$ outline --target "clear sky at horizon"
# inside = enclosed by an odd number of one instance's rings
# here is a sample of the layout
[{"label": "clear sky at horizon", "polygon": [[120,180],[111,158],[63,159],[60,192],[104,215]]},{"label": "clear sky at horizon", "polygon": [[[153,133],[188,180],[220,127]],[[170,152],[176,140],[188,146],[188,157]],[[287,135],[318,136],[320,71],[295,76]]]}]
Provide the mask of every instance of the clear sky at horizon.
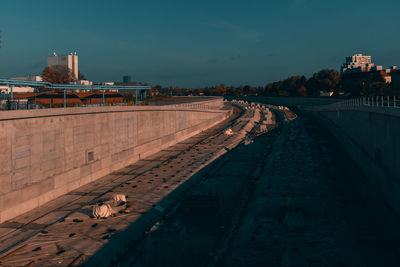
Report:
[{"label": "clear sky at horizon", "polygon": [[223,83],[227,85],[262,85],[294,75],[304,75],[308,77],[318,70],[325,68],[339,69],[346,56],[356,53],[371,54],[374,63],[386,67],[400,64],[400,36],[398,28],[400,9],[400,1],[341,0],[331,1],[318,0],[244,1],[175,1],[124,1],[80,0],[58,1],[40,0],[36,1],[0,0],[0,25],[2,44],[0,51],[0,78],[40,74],[46,64],[47,57],[53,53],[62,54],[77,51],[79,58],[79,69],[89,79],[95,81],[121,81],[123,75],[131,75],[133,80],[166,86],[201,87]]}]

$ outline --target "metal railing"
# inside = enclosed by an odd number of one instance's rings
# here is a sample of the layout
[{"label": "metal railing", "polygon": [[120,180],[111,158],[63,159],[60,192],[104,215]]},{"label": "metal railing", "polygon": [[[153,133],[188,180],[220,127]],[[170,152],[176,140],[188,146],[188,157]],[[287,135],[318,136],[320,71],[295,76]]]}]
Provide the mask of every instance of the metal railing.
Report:
[{"label": "metal railing", "polygon": [[[31,103],[22,103],[14,102],[13,105],[12,109],[15,110],[21,110],[34,109],[38,109],[42,108],[39,104]],[[0,102],[0,110],[11,110],[11,105],[9,102],[3,103]]]},{"label": "metal railing", "polygon": [[[172,105],[160,106],[159,107],[169,108],[172,110],[180,109],[187,110],[219,110],[220,108],[215,106],[204,104],[184,103],[182,104],[176,104]],[[44,109],[46,108],[42,105],[33,103],[21,103],[15,102],[13,108],[13,110],[21,110],[40,109]],[[77,105],[74,105],[74,107],[97,107],[104,106],[101,104],[81,104]],[[10,110],[10,104],[8,103],[0,103],[0,110]],[[128,106],[128,103],[120,102],[116,103],[113,103],[112,107],[113,106]]]},{"label": "metal railing", "polygon": [[326,105],[312,107],[308,107],[307,109],[324,111],[322,110],[335,110],[357,108],[370,108],[379,109],[381,108],[386,110],[391,109],[395,109],[400,108],[400,96],[361,96],[363,97],[358,97]]},{"label": "metal railing", "polygon": [[[16,104],[14,98],[14,87],[32,87],[36,89],[41,88],[48,90],[63,91],[63,107],[66,108],[67,106],[67,91],[82,90],[86,92],[90,91],[95,92],[102,92],[102,103],[103,107],[106,103],[105,98],[105,91],[124,91],[129,90],[134,91],[135,97],[135,105],[139,104],[138,103],[138,97],[143,98],[142,93],[143,91],[146,96],[146,92],[152,88],[149,86],[133,86],[111,85],[87,85],[65,84],[53,84],[48,82],[28,81],[20,80],[4,79],[0,79],[0,85],[4,85],[8,86],[10,90],[9,94],[1,94],[0,100],[3,102],[7,99],[7,103],[2,103],[1,103],[0,107],[4,107],[11,110],[16,109],[21,105]],[[23,104],[22,107],[27,105]],[[4,95],[7,95],[6,99]]]},{"label": "metal railing", "polygon": [[219,109],[218,107],[214,106],[212,106],[204,104],[185,103],[184,103],[182,104],[177,104],[173,106],[177,107],[181,107],[187,109],[201,109],[212,110]]}]

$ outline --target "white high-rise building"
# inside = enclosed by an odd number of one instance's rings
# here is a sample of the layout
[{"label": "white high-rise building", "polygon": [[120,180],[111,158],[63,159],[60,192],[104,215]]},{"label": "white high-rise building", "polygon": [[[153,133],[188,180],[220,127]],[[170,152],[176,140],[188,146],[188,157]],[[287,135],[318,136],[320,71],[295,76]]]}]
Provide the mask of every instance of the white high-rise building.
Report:
[{"label": "white high-rise building", "polygon": [[369,72],[374,66],[374,65],[371,61],[371,56],[365,56],[361,54],[355,54],[352,56],[346,57],[346,63],[343,64],[341,68],[341,73],[354,72]]},{"label": "white high-rise building", "polygon": [[71,53],[67,55],[63,55],[59,56],[55,53],[47,59],[47,66],[49,67],[60,66],[64,66],[71,70],[73,76],[77,81],[78,79],[78,57],[76,53],[77,52],[73,53],[75,54]]}]

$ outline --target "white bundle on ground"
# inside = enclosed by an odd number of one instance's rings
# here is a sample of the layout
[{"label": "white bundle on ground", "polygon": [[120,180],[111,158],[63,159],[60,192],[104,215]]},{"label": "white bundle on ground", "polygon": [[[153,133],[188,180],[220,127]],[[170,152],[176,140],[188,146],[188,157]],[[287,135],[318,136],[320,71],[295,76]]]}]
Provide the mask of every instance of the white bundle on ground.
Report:
[{"label": "white bundle on ground", "polygon": [[113,214],[113,210],[111,206],[108,204],[104,204],[100,206],[97,206],[99,205],[93,206],[93,210],[92,213],[95,218],[106,218],[112,215]]},{"label": "white bundle on ground", "polygon": [[267,131],[267,126],[265,124],[261,124],[263,125],[260,125],[260,131],[263,132],[267,132],[268,130]]},{"label": "white bundle on ground", "polygon": [[227,128],[229,129],[226,129],[224,133],[226,134],[224,135],[233,135],[233,132],[231,128]]},{"label": "white bundle on ground", "polygon": [[92,215],[96,218],[105,218],[110,217],[110,216],[126,209],[126,196],[123,194],[114,194],[112,200],[108,200],[103,203],[99,204],[100,205],[93,206],[92,213]]},{"label": "white bundle on ground", "polygon": [[114,203],[115,202],[126,202],[126,196],[123,194],[117,194],[113,196]]},{"label": "white bundle on ground", "polygon": [[264,124],[273,124],[273,120],[272,113],[270,110],[267,110],[265,113],[265,121],[266,123]]}]

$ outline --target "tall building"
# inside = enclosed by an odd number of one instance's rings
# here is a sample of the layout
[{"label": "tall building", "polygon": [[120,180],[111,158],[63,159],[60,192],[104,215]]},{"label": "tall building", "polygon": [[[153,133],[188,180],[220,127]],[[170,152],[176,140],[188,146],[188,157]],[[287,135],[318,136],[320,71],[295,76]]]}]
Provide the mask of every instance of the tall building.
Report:
[{"label": "tall building", "polygon": [[123,83],[127,83],[131,82],[131,76],[127,75],[125,76],[123,76]]},{"label": "tall building", "polygon": [[343,64],[341,68],[341,73],[356,72],[368,72],[372,70],[374,66],[374,65],[371,61],[371,56],[365,56],[361,54],[355,54],[352,56],[346,57],[346,63]]},{"label": "tall building", "polygon": [[78,57],[76,53],[77,52],[73,53],[75,54],[71,53],[67,55],[63,55],[59,56],[55,53],[47,59],[47,66],[49,67],[62,66],[66,67],[72,71],[73,76],[77,81],[78,79]]}]

